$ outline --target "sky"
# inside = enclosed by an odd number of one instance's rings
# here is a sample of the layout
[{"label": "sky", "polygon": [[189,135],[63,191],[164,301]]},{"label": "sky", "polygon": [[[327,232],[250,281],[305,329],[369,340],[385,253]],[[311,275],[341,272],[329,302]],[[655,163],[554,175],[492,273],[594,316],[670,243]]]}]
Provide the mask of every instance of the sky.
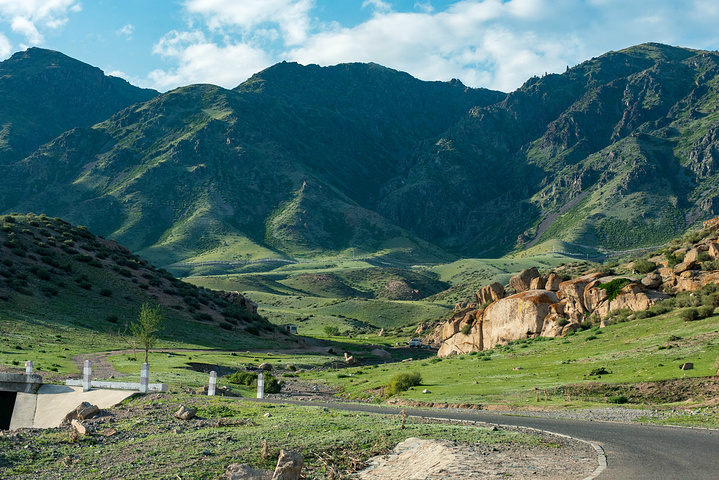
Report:
[{"label": "sky", "polygon": [[372,62],[409,73],[423,80],[460,80],[467,86],[489,88],[509,92],[521,86],[529,77],[561,72],[588,59],[645,42],[654,42],[705,50],[719,49],[719,1],[707,0],[180,0],[0,0],[0,61],[31,46],[53,49],[102,69],[107,74],[122,77],[136,85],[164,91],[195,83],[210,83],[232,89],[254,74],[280,61],[294,61],[303,64],[333,65],[349,62]]}]

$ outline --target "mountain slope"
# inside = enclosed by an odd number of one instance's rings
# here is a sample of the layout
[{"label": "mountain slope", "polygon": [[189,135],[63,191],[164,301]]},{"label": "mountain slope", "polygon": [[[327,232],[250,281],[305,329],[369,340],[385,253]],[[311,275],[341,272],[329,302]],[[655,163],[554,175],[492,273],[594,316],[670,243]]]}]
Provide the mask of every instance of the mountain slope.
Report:
[{"label": "mountain slope", "polygon": [[[433,144],[415,150],[402,175],[389,183],[399,187],[389,189],[377,208],[386,218],[441,246],[470,255],[498,256],[535,239],[557,238],[598,246],[617,248],[660,243],[682,232],[697,219],[714,215],[714,183],[714,156],[717,146],[712,135],[718,118],[714,108],[717,90],[718,54],[646,43],[620,52],[612,52],[568,70],[564,74],[533,78],[498,104],[475,109]],[[626,230],[636,233],[619,238]]]},{"label": "mountain slope", "polygon": [[390,254],[403,261],[449,260],[453,255],[495,257],[551,239],[613,249],[661,244],[702,220],[719,213],[718,139],[719,115],[715,108],[719,84],[719,54],[655,44],[644,44],[591,59],[560,74],[532,78],[512,94],[467,88],[459,82],[424,82],[375,64],[347,64],[330,67],[282,63],[266,69],[231,91],[210,85],[186,86],[123,110],[102,123],[65,132],[24,159],[0,169],[6,183],[0,194],[0,210],[39,211],[61,216],[117,240],[159,264],[191,260],[247,260],[259,258],[373,253]]},{"label": "mountain slope", "polygon": [[8,164],[23,158],[44,143],[73,128],[92,125],[109,117],[123,108],[135,103],[147,100],[157,95],[156,91],[134,87],[120,78],[105,76],[101,70],[68,57],[58,52],[37,48],[29,48],[0,63],[0,160],[0,164]]},{"label": "mountain slope", "polygon": [[[384,179],[396,169],[397,161],[419,140],[443,131],[474,105],[492,103],[504,96],[498,92],[468,89],[459,83],[422,82],[406,74],[375,65],[352,64],[325,68],[282,63],[257,75],[234,91],[204,84],[181,88],[127,109],[91,128],[78,128],[68,132],[7,170],[8,183],[14,187],[5,190],[2,205],[7,209],[44,211],[89,226],[103,235],[115,239],[162,265],[195,257],[231,259],[336,252],[352,247],[372,252],[389,248],[413,249],[431,259],[446,258],[442,251],[395,226],[367,208],[377,195]],[[309,184],[311,196],[302,193]]]},{"label": "mountain slope", "polygon": [[249,308],[247,302],[234,301],[216,292],[198,288],[175,278],[168,272],[154,267],[115,242],[97,237],[84,227],[76,227],[60,219],[40,215],[0,215],[0,318],[14,329],[38,323],[54,328],[70,328],[98,332],[116,332],[134,320],[141,304],[162,305],[172,327],[163,333],[164,338],[208,346],[224,345],[228,348],[235,348],[277,344],[266,335],[258,336],[261,330],[275,333],[272,326]]}]

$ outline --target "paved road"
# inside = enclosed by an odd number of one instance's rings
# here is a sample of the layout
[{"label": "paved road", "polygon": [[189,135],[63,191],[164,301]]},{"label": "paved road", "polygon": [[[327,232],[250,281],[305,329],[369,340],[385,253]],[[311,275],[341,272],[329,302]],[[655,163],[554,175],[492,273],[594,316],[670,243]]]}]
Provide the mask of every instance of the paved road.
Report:
[{"label": "paved road", "polygon": [[[414,409],[404,408],[405,412],[411,416],[473,421],[534,428],[570,436],[598,444],[604,449],[607,459],[607,468],[598,476],[597,480],[719,480],[719,430],[656,426],[651,425],[514,416],[482,411],[470,411],[431,409]],[[269,402],[323,407],[342,410],[383,414],[398,414],[402,409],[362,404],[306,402],[280,399],[265,399]]]}]

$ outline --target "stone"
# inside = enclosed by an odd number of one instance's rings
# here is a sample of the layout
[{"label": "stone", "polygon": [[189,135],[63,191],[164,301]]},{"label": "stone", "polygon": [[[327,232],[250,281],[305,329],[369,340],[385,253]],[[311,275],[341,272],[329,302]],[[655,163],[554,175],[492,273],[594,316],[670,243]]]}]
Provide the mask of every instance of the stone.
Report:
[{"label": "stone", "polygon": [[505,291],[503,286],[499,282],[495,282],[485,286],[476,292],[475,296],[477,304],[480,305],[493,302],[502,298],[505,296]]},{"label": "stone", "polygon": [[291,451],[281,450],[275,470],[271,480],[299,480],[304,463],[302,455]]},{"label": "stone", "polygon": [[246,309],[250,314],[256,314],[258,306],[257,303],[253,302],[248,298],[244,296],[238,291],[228,292],[220,291],[219,294],[227,301],[238,305]]},{"label": "stone", "polygon": [[549,274],[545,286],[545,290],[553,291],[555,292],[559,290],[559,286],[561,282],[561,277],[553,272]]},{"label": "stone", "polygon": [[598,280],[595,280],[586,285],[584,293],[584,305],[587,311],[590,312],[594,311],[600,304],[608,299],[608,295],[606,290],[598,287],[602,283]]},{"label": "stone", "polygon": [[421,393],[427,394],[432,393],[427,389],[423,389],[423,392]]},{"label": "stone", "polygon": [[273,476],[273,472],[255,469],[246,465],[232,464],[228,466],[226,471],[221,478],[223,480],[271,480]]},{"label": "stone", "polygon": [[80,420],[84,420],[92,417],[101,412],[98,406],[90,404],[89,402],[82,402],[76,409],[76,418]]},{"label": "stone", "polygon": [[675,274],[680,274],[687,271],[693,270],[697,270],[700,268],[698,264],[693,261],[689,261],[691,262],[683,262],[679,264],[676,265],[673,270]]},{"label": "stone", "polygon": [[530,281],[530,289],[533,290],[545,289],[546,281],[547,283],[547,278],[543,276],[539,276],[534,278]]},{"label": "stone", "polygon": [[696,245],[687,252],[683,260],[685,262],[697,262],[699,254],[705,252],[709,251],[709,245],[700,244]]},{"label": "stone", "polygon": [[261,363],[258,367],[258,369],[265,371],[272,371],[273,369],[272,365],[269,363]]},{"label": "stone", "polygon": [[79,421],[75,419],[74,418],[71,422],[72,427],[79,435],[83,436],[87,435],[87,428]]},{"label": "stone", "polygon": [[566,281],[560,283],[557,295],[565,306],[565,314],[571,321],[579,323],[583,320],[584,315],[587,311],[584,302],[584,295],[586,286],[594,281],[602,277],[602,273],[595,273]]},{"label": "stone", "polygon": [[680,369],[684,371],[693,369],[694,368],[694,364],[690,362],[685,362],[687,363],[682,364],[680,368]]},{"label": "stone", "polygon": [[539,277],[539,273],[537,267],[532,267],[522,271],[518,274],[511,277],[509,284],[517,293],[529,290],[530,288],[532,279]]},{"label": "stone", "polygon": [[387,359],[391,359],[392,357],[390,353],[385,350],[381,349],[375,349],[371,351],[371,355],[378,357]]},{"label": "stone", "polygon": [[179,410],[175,413],[175,417],[179,419],[187,421],[195,417],[197,412],[196,409],[189,408],[181,405]]},{"label": "stone", "polygon": [[663,279],[661,275],[657,273],[650,273],[639,282],[643,285],[648,288],[655,289],[659,287],[663,283]]},{"label": "stone", "polygon": [[498,344],[505,345],[511,341],[526,338],[531,335],[538,335],[542,332],[544,321],[550,311],[550,306],[559,302],[557,293],[545,290],[528,290],[502,299],[490,305],[484,312],[481,324],[481,334],[482,350],[491,348]]}]

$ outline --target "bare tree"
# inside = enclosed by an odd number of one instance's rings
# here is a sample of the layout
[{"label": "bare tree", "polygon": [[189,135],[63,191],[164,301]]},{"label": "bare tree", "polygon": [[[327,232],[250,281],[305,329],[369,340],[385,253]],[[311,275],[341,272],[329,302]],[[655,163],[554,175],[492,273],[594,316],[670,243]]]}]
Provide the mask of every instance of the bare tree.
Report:
[{"label": "bare tree", "polygon": [[153,347],[157,340],[156,333],[161,329],[165,319],[165,313],[162,305],[157,305],[153,307],[146,303],[141,307],[138,317],[130,326],[130,330],[132,334],[145,351],[145,363],[149,363],[148,361],[149,349]]}]

